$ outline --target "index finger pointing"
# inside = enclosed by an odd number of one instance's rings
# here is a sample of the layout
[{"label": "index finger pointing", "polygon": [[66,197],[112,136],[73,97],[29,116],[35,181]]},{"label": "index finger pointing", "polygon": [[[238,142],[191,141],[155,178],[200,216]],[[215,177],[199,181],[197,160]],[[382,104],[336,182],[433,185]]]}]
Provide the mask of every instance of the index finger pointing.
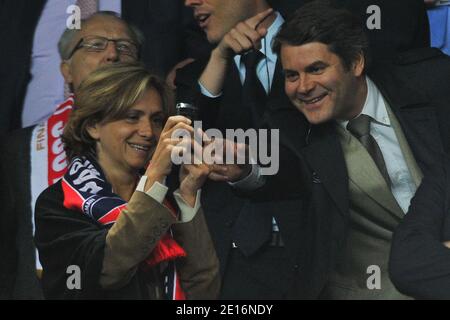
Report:
[{"label": "index finger pointing", "polygon": [[259,25],[268,17],[270,16],[274,9],[270,8],[246,20],[246,22],[252,29],[256,30]]}]

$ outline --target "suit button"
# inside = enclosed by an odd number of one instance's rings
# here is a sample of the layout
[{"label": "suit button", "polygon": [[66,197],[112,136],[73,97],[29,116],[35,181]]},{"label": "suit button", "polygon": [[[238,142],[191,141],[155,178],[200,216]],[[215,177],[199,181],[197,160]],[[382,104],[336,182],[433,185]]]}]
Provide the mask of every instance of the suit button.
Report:
[{"label": "suit button", "polygon": [[298,264],[295,264],[293,267],[293,271],[298,271],[300,267]]},{"label": "suit button", "polygon": [[225,225],[227,228],[231,228],[233,225],[234,221],[230,221],[232,220],[228,221],[225,223]]}]

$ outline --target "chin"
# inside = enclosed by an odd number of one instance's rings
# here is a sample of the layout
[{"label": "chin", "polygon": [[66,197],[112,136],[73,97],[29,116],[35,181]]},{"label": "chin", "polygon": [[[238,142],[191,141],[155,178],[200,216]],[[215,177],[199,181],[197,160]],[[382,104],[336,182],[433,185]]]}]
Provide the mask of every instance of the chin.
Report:
[{"label": "chin", "polygon": [[304,112],[305,117],[307,118],[308,122],[314,125],[317,125],[330,121],[331,117],[328,116],[320,113],[310,113]]},{"label": "chin", "polygon": [[207,28],[207,30],[205,30],[208,41],[209,42],[212,44],[216,44],[220,43],[220,42],[226,34],[221,30],[210,25]]},{"label": "chin", "polygon": [[207,33],[207,38],[208,42],[215,45],[219,43],[220,42],[220,38],[216,37],[218,36],[210,35],[210,33]]}]

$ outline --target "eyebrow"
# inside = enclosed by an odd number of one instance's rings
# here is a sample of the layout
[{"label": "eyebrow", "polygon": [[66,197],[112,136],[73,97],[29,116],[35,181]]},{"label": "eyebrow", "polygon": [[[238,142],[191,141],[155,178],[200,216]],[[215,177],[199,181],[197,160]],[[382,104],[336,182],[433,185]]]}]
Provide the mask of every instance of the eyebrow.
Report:
[{"label": "eyebrow", "polygon": [[310,64],[305,68],[305,71],[308,72],[312,71],[314,68],[321,67],[325,67],[329,66],[329,64],[320,60],[317,60]]},{"label": "eyebrow", "polygon": [[[326,67],[330,66],[330,64],[320,60],[317,60],[305,67],[305,71],[307,72],[311,72],[314,68],[321,67]],[[296,70],[288,69],[284,69],[283,72],[285,75],[290,74],[290,75],[300,73]]]},{"label": "eyebrow", "polygon": [[289,75],[298,74],[298,71],[289,69],[284,69],[283,72],[284,75]]}]

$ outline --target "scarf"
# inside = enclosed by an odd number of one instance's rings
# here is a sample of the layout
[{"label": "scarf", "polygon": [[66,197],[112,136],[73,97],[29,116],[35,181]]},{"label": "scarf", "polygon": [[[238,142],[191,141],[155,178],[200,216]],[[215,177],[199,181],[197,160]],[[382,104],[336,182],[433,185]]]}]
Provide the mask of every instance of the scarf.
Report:
[{"label": "scarf", "polygon": [[[70,164],[67,172],[62,179],[62,185],[64,196],[64,207],[81,212],[100,224],[107,226],[112,226],[119,216],[122,210],[126,208],[127,204],[123,199],[113,192],[112,186],[106,179],[101,169],[96,160],[90,157],[75,157]],[[185,251],[176,243],[169,230],[160,240],[141,266],[144,271],[163,262],[167,262],[168,266],[163,273],[164,281],[164,288],[168,299],[175,300],[185,300],[185,295],[181,287],[174,261],[177,258],[186,256]],[[176,212],[166,199],[165,204],[176,217]]]},{"label": "scarf", "polygon": [[[42,191],[59,180],[66,173],[67,167],[67,162],[61,139],[62,133],[73,107],[74,101],[73,94],[68,99],[59,105],[51,116],[47,120],[42,122],[34,127],[31,134],[30,149],[30,167],[31,171],[30,178],[30,196],[32,221],[33,225],[33,234],[34,232],[34,212],[36,200]],[[39,258],[38,252],[36,249],[36,269],[42,270]]]}]

